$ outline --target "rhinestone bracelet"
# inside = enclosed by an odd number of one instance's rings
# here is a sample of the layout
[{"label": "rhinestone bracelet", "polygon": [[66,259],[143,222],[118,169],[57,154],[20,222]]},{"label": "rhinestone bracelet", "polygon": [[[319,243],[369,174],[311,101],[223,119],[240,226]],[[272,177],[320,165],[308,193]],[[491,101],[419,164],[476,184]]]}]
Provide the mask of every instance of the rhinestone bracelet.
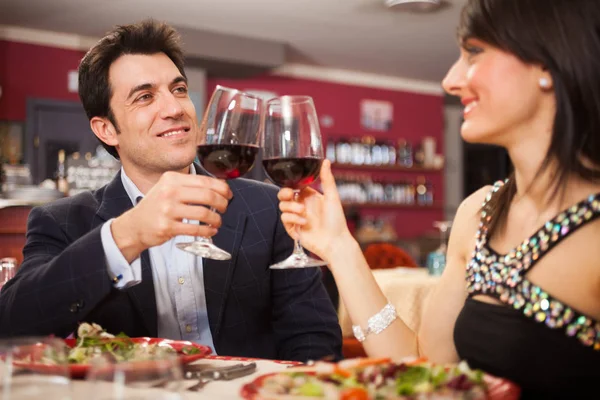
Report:
[{"label": "rhinestone bracelet", "polygon": [[395,308],[392,304],[388,302],[381,311],[369,318],[367,322],[367,327],[364,331],[359,325],[353,325],[352,327],[354,335],[359,342],[363,342],[370,333],[378,334],[385,330],[397,317],[397,313]]}]

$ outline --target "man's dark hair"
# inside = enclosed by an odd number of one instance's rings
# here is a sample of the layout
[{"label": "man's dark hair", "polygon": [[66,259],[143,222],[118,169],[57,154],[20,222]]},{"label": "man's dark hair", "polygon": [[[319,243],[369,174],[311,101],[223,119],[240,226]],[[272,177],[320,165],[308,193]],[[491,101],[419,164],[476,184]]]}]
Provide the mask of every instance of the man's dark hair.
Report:
[{"label": "man's dark hair", "polygon": [[[79,64],[79,95],[86,113],[90,120],[94,117],[106,117],[115,127],[119,134],[120,130],[110,107],[112,92],[109,81],[109,69],[113,62],[123,55],[130,54],[141,54],[148,55],[163,53],[169,57],[178,69],[182,76],[186,77],[184,70],[184,56],[179,35],[175,29],[166,24],[147,19],[135,24],[119,26],[111,31],[86,53]],[[105,149],[114,157],[119,158],[117,151],[114,147],[101,142]]]}]

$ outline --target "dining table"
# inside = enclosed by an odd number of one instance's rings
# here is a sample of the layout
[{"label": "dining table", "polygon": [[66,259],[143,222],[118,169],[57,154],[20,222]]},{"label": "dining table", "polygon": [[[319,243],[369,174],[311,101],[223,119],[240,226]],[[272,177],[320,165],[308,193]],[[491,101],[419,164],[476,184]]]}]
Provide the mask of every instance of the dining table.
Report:
[{"label": "dining table", "polygon": [[[161,388],[137,388],[127,387],[123,395],[122,400],[160,399],[177,400],[198,400],[203,399],[218,400],[241,399],[241,391],[244,385],[251,382],[261,375],[282,371],[291,366],[301,364],[297,362],[237,357],[217,356],[213,355],[194,361],[183,368],[194,366],[194,367],[219,368],[241,363],[256,362],[256,370],[248,375],[230,380],[220,380],[210,381],[197,391],[186,390],[199,381],[195,379],[183,380],[180,393],[167,393]],[[108,383],[101,383],[107,388],[99,387],[98,383],[91,382],[84,379],[71,379],[71,400],[88,400],[95,397],[90,395],[101,390],[109,390]],[[53,400],[46,397],[44,400]]]}]

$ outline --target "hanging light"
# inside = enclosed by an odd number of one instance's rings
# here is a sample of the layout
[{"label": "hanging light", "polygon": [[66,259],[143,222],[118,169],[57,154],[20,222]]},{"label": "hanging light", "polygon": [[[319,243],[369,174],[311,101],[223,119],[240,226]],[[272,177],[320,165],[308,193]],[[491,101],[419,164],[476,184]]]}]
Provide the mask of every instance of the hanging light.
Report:
[{"label": "hanging light", "polygon": [[442,6],[442,0],[385,0],[385,4],[386,6],[395,10],[423,12],[427,12],[436,10]]}]

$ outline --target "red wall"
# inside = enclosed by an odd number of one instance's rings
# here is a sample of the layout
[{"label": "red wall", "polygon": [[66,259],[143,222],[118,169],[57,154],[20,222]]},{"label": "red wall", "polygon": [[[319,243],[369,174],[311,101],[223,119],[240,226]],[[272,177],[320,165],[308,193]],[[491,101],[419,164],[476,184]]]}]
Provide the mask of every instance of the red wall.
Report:
[{"label": "red wall", "polygon": [[26,99],[30,97],[77,101],[79,100],[77,93],[68,93],[68,71],[77,69],[80,60],[85,53],[80,51],[6,41],[0,40],[0,83],[3,92],[0,98],[0,120],[9,120],[18,121],[25,120],[26,114]]},{"label": "red wall", "polygon": [[[207,83],[207,93],[211,93],[217,83],[245,90],[253,89],[274,91],[278,94],[303,94],[312,96],[320,116],[329,115],[335,120],[333,127],[321,127],[324,140],[346,137],[374,136],[379,139],[394,140],[403,137],[416,144],[425,136],[435,137],[439,149],[443,149],[443,97],[437,96],[300,79],[271,76],[264,76],[246,80],[221,80],[209,79]],[[31,97],[79,101],[77,93],[69,93],[67,85],[69,70],[76,70],[84,52],[72,50],[0,40],[0,82],[3,92],[0,98],[0,120],[23,121],[26,117],[26,98]],[[395,216],[398,233],[403,237],[415,236],[432,230],[432,221],[444,218],[442,209],[400,209],[391,210],[365,209],[362,214],[391,214]],[[393,126],[389,132],[374,132],[363,129],[360,123],[360,103],[362,99],[391,101],[394,106]],[[443,172],[433,172],[425,175],[433,182],[435,202],[443,202]],[[417,174],[413,172],[374,172],[374,176],[396,180],[402,178],[416,179]]]},{"label": "red wall", "polygon": [[[403,137],[415,145],[420,143],[424,136],[435,137],[438,154],[444,148],[443,113],[443,97],[439,96],[332,83],[320,81],[274,76],[264,76],[256,78],[241,80],[208,79],[207,84],[207,93],[209,97],[217,84],[242,90],[263,90],[275,92],[279,95],[294,94],[312,96],[319,116],[330,115],[334,121],[333,127],[321,127],[322,135],[325,142],[329,139],[359,137],[370,135],[378,139],[395,141]],[[396,229],[400,237],[412,237],[435,231],[432,225],[433,221],[444,219],[443,207],[431,209],[419,208],[399,208],[388,209],[366,208],[361,210],[361,215],[392,215],[396,221]],[[364,99],[381,100],[393,103],[393,121],[391,130],[386,132],[377,132],[364,129],[360,122],[360,102]],[[435,203],[443,204],[444,196],[444,171],[422,173],[433,183]],[[374,177],[392,181],[396,181],[406,178],[413,181],[421,174],[414,172],[371,172]],[[356,170],[362,174],[371,173],[370,171]],[[347,175],[349,170],[340,171]]]}]

